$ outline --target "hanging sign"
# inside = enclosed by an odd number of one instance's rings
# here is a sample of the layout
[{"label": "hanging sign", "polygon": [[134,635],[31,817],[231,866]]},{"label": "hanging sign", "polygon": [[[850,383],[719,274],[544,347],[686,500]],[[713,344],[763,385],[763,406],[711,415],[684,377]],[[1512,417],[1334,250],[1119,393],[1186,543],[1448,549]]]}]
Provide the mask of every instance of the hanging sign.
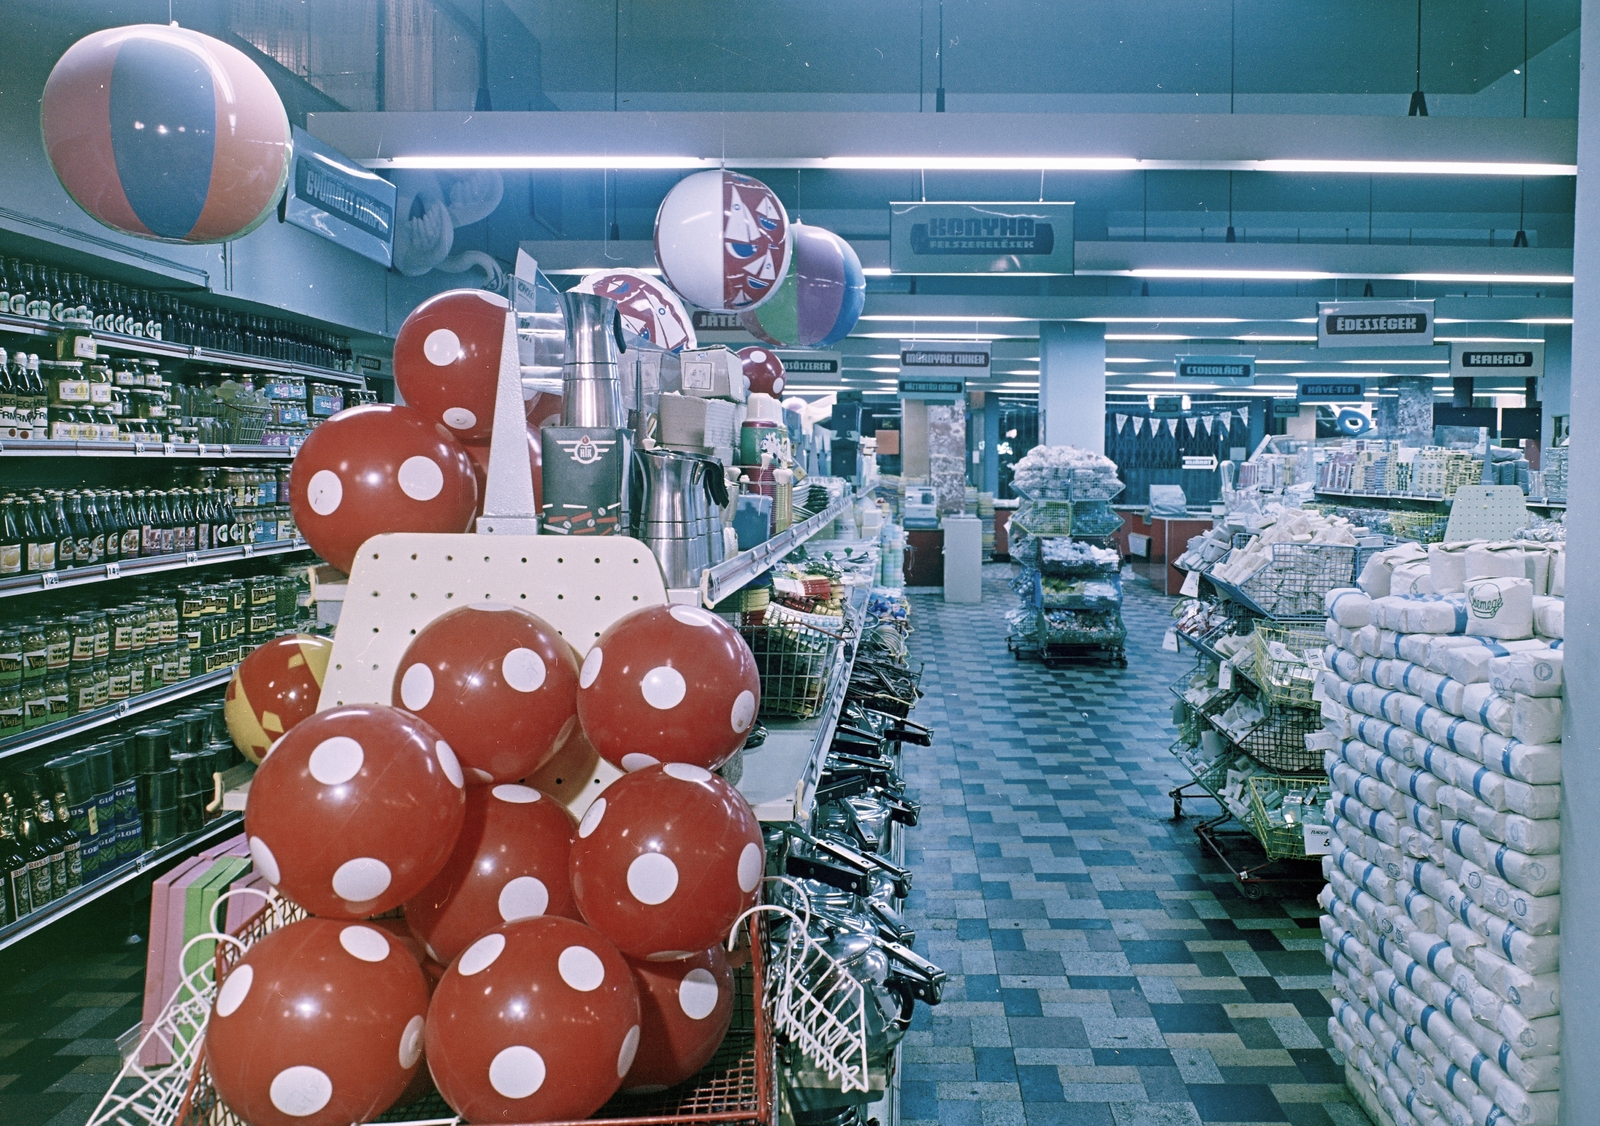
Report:
[{"label": "hanging sign", "polygon": [[1475,375],[1537,377],[1544,375],[1544,340],[1512,343],[1470,344],[1452,344],[1451,377],[1470,377]]},{"label": "hanging sign", "polygon": [[1182,460],[1182,469],[1187,470],[1215,471],[1219,460],[1213,455],[1208,456],[1184,456]]},{"label": "hanging sign", "polygon": [[842,368],[842,354],[836,351],[792,350],[774,349],[773,353],[783,363],[786,378],[793,383],[797,377],[824,377],[830,380],[838,378]]},{"label": "hanging sign", "polygon": [[1253,384],[1255,356],[1221,356],[1193,355],[1175,357],[1175,375],[1178,382],[1191,381],[1230,386],[1245,386]]},{"label": "hanging sign", "polygon": [[1430,300],[1400,301],[1318,302],[1318,347],[1431,346],[1434,342],[1434,302]]},{"label": "hanging sign", "polygon": [[358,165],[298,127],[292,126],[292,156],[286,187],[279,206],[280,221],[299,226],[387,267],[393,265],[394,217],[397,194],[395,185]]},{"label": "hanging sign", "polygon": [[691,316],[692,326],[697,332],[706,331],[716,332],[721,331],[747,333],[736,312],[695,310]]},{"label": "hanging sign", "polygon": [[893,273],[947,274],[993,273],[1072,274],[1074,267],[1073,203],[941,203],[890,203],[890,267]]},{"label": "hanging sign", "polygon": [[901,341],[899,392],[902,398],[949,401],[965,395],[967,374],[987,374],[990,362],[990,345],[986,342]]},{"label": "hanging sign", "polygon": [[1363,400],[1365,388],[1362,379],[1339,380],[1335,379],[1299,380],[1297,387],[1297,401],[1301,403],[1325,403],[1355,401]]}]

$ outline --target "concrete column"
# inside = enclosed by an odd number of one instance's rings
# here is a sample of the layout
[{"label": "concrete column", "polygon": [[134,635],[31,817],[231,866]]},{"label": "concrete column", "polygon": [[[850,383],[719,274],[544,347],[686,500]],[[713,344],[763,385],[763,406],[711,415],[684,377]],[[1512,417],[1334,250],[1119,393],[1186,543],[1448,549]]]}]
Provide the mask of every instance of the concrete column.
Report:
[{"label": "concrete column", "polygon": [[[1595,957],[1595,936],[1600,933],[1600,822],[1595,812],[1600,799],[1600,585],[1580,577],[1594,572],[1590,562],[1600,553],[1600,380],[1571,380],[1572,433],[1569,472],[1568,551],[1579,578],[1568,585],[1566,619],[1574,624],[1567,632],[1561,818],[1562,883],[1561,956],[1561,1056],[1575,1065],[1563,1069],[1560,1121],[1574,1125],[1600,1122],[1600,1069],[1584,1065],[1600,1054],[1600,958]],[[1600,0],[1584,0],[1582,7],[1576,197],[1571,371],[1600,368]]]},{"label": "concrete column", "polygon": [[1105,353],[1104,327],[1098,324],[1071,322],[1040,322],[1040,387],[1041,443],[1048,445],[1071,445],[1103,454],[1105,421]]},{"label": "concrete column", "polygon": [[1539,400],[1542,407],[1541,450],[1548,450],[1553,444],[1553,417],[1570,415],[1570,397],[1573,345],[1573,331],[1571,326],[1547,324],[1544,328],[1545,348],[1545,373],[1540,381]]},{"label": "concrete column", "polygon": [[1000,439],[1000,408],[998,400],[994,393],[985,394],[985,403],[983,415],[983,427],[984,445],[982,469],[982,490],[998,495],[998,446]]},{"label": "concrete column", "polygon": [[1472,377],[1457,377],[1452,380],[1452,406],[1458,408],[1469,408],[1473,406],[1474,386],[1474,381]]}]

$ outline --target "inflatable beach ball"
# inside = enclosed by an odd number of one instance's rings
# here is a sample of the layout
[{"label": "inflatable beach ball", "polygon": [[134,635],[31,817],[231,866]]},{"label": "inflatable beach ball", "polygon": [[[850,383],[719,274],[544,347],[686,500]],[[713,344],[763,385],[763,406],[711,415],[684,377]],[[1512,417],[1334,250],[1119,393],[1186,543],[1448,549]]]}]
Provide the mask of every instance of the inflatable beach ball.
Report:
[{"label": "inflatable beach ball", "polygon": [[610,298],[616,302],[625,332],[672,352],[697,348],[697,341],[691,318],[677,295],[654,278],[635,270],[617,269],[592,273],[582,278],[574,288],[578,292],[594,294]]},{"label": "inflatable beach ball", "polygon": [[656,219],[654,242],[657,262],[672,288],[691,304],[710,310],[737,312],[758,307],[773,297],[787,272],[791,248],[791,224],[778,196],[762,182],[724,169],[695,173],[679,182],[663,200]]},{"label": "inflatable beach ball", "polygon": [[847,241],[825,228],[798,223],[792,224],[793,250],[789,276],[773,298],[759,309],[741,312],[740,321],[753,336],[773,346],[828,347],[843,339],[853,329],[863,309],[866,289],[864,275],[858,256]]},{"label": "inflatable beach ball", "polygon": [[41,125],[48,158],[63,187],[82,208],[104,225],[134,235],[171,242],[204,243],[235,239],[257,227],[273,209],[285,185],[291,153],[290,130],[282,102],[264,72],[238,49],[203,34],[173,26],[143,24],[99,31],[78,41],[58,60],[47,81],[41,103]]}]

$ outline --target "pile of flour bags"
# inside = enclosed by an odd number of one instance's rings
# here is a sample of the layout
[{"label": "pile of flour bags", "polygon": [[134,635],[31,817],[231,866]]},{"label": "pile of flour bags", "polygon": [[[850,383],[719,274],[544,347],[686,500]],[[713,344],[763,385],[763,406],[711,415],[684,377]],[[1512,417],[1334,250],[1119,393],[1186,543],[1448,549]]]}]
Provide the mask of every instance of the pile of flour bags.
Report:
[{"label": "pile of flour bags", "polygon": [[1330,852],[1323,857],[1322,933],[1335,991],[1329,1034],[1347,1059],[1346,1078],[1378,1121],[1427,1126],[1557,1126],[1559,1097],[1559,825],[1565,557],[1561,545],[1516,542],[1401,546],[1370,558],[1356,586],[1327,593],[1328,637],[1316,691],[1325,726],[1306,741],[1322,753],[1330,782]]}]

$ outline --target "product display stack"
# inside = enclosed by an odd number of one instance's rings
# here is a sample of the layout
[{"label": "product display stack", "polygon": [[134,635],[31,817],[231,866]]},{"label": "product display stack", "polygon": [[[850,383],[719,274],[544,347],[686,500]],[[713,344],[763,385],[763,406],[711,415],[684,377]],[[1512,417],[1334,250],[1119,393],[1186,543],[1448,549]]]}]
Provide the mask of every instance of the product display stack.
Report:
[{"label": "product display stack", "polygon": [[[1559,988],[1561,739],[1565,553],[1559,545],[1515,541],[1399,547],[1368,559],[1356,586],[1328,592],[1328,640],[1316,689],[1325,726],[1305,741],[1322,754],[1331,785],[1321,927],[1335,992],[1328,1031],[1346,1058],[1346,1078],[1376,1122],[1464,1125],[1505,1121],[1532,1126],[1556,1126],[1561,1085]],[[1423,582],[1436,593],[1397,594]]]},{"label": "product display stack", "polygon": [[1123,645],[1126,635],[1122,620],[1121,556],[1110,539],[1123,523],[1110,502],[1124,489],[1115,465],[1106,457],[1073,447],[1038,446],[1014,466],[1013,489],[1025,499],[1007,524],[1011,558],[1023,564],[1012,583],[1022,604],[1007,615],[1011,628],[1007,643],[1018,659],[1066,660],[1085,657],[1126,665]]}]

